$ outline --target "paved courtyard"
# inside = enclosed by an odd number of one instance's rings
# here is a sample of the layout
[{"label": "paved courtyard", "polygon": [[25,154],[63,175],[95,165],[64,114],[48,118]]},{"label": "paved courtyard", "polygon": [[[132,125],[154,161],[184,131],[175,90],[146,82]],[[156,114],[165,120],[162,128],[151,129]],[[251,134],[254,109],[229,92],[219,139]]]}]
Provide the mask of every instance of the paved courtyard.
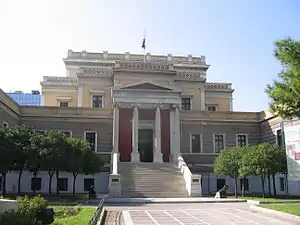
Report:
[{"label": "paved courtyard", "polygon": [[294,222],[284,221],[283,219],[271,217],[265,214],[256,212],[250,210],[249,205],[242,203],[233,203],[235,204],[227,203],[203,204],[192,203],[194,204],[154,204],[135,206],[128,205],[123,207],[112,206],[107,208],[110,210],[122,210],[123,217],[125,225],[221,225],[249,225],[247,224],[256,225],[293,225],[298,223]]}]

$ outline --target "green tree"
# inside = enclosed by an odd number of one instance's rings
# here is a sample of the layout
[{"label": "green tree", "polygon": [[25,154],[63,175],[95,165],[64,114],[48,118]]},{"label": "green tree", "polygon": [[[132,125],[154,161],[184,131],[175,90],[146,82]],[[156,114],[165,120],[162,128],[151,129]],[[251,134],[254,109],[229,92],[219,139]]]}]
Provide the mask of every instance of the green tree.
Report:
[{"label": "green tree", "polygon": [[270,107],[273,112],[284,118],[300,117],[300,42],[290,38],[282,40],[275,42],[275,57],[279,60],[283,67],[282,71],[279,74],[277,80],[274,80],[272,85],[267,85],[266,92],[271,99]]},{"label": "green tree", "polygon": [[240,162],[243,152],[244,149],[241,147],[235,146],[237,147],[232,147],[224,149],[216,159],[214,163],[214,173],[217,175],[229,176],[233,178],[235,181],[235,195],[237,198],[237,186],[238,188],[237,182],[239,175]]},{"label": "green tree", "polygon": [[82,165],[84,161],[85,152],[90,151],[90,147],[89,146],[84,140],[72,138],[67,138],[67,146],[66,150],[68,153],[69,157],[68,164],[66,168],[66,172],[71,172],[73,176],[73,195],[75,195],[76,187],[76,179],[79,173],[82,172]]},{"label": "green tree", "polygon": [[44,139],[44,135],[38,132],[33,132],[31,135],[30,142],[31,140],[31,148],[29,152],[28,153],[28,159],[27,168],[33,175],[34,182],[32,188],[33,194],[35,194],[36,190],[35,182],[39,169],[40,171],[42,159],[41,153],[42,153]]},{"label": "green tree", "polygon": [[12,144],[11,144],[7,134],[7,130],[5,129],[0,129],[0,171],[2,178],[2,195],[5,195],[6,193],[6,174],[13,169],[13,157],[14,153],[12,149]]},{"label": "green tree", "polygon": [[28,162],[29,157],[29,153],[31,149],[31,139],[33,131],[28,127],[25,125],[21,125],[19,126],[15,126],[7,130],[7,135],[11,144],[11,147],[14,152],[14,160],[13,169],[17,171],[19,171],[18,180],[18,194],[20,194],[21,190],[21,180],[23,171],[25,168]]},{"label": "green tree", "polygon": [[[53,164],[52,166],[48,168],[48,172],[54,170],[55,170],[57,184],[56,187],[56,193],[59,194],[59,171],[65,171],[67,168],[67,163],[66,163],[69,159],[69,157],[66,150],[67,146],[67,139],[66,135],[62,132],[61,131],[51,130],[46,133],[47,138],[45,142],[45,146],[43,147],[44,151],[42,154],[43,156],[43,160],[42,160],[45,164],[45,156],[50,156]],[[50,184],[50,180],[49,183],[49,188],[51,188]]]}]

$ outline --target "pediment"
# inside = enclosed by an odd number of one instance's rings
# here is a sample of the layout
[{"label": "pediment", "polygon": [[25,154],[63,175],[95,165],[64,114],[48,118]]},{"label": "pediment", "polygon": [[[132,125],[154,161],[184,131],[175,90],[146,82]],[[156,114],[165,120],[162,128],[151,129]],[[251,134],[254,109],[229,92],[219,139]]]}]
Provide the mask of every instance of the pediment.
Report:
[{"label": "pediment", "polygon": [[173,89],[166,87],[160,85],[147,82],[145,82],[143,83],[133,84],[122,87],[119,89],[134,90],[161,90],[170,91]]}]

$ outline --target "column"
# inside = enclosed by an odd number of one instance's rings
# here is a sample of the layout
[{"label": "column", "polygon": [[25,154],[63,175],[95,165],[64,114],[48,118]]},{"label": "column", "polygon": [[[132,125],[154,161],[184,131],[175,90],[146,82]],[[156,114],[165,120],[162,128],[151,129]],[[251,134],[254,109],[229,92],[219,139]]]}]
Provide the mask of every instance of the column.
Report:
[{"label": "column", "polygon": [[161,151],[161,118],[160,105],[156,106],[155,121],[155,145],[154,158],[154,162],[157,163],[162,163],[163,161],[163,155]]},{"label": "column", "polygon": [[83,93],[83,87],[81,84],[78,89],[77,96],[77,105],[78,107],[82,107],[82,103]]},{"label": "column", "polygon": [[205,111],[205,92],[203,88],[201,89],[200,90],[200,107],[201,111]]},{"label": "column", "polygon": [[134,162],[140,162],[140,156],[138,150],[138,132],[139,124],[138,111],[138,107],[136,106],[135,105],[133,111],[132,128],[132,146],[131,161]]},{"label": "column", "polygon": [[174,150],[175,150],[174,147],[175,147],[174,142],[174,130],[175,132],[174,127],[174,111],[172,107],[170,109],[170,162],[173,162],[174,161],[176,157]]},{"label": "column", "polygon": [[118,145],[119,143],[119,106],[116,104],[114,104],[113,113],[113,153],[119,153]]},{"label": "column", "polygon": [[179,106],[176,105],[175,107],[174,118],[174,138],[173,136],[174,140],[173,142],[174,144],[174,154],[177,158],[178,155],[180,155],[180,137],[181,139],[180,134],[180,117]]}]

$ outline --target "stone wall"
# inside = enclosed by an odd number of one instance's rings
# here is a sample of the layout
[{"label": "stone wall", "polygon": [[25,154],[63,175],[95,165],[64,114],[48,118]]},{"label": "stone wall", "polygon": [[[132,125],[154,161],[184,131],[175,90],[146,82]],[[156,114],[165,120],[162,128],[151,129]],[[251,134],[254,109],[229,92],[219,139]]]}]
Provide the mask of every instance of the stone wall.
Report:
[{"label": "stone wall", "polygon": [[3,126],[7,125],[10,127],[18,124],[19,122],[19,117],[20,113],[19,106],[9,97],[0,89],[0,128],[5,127]]}]

